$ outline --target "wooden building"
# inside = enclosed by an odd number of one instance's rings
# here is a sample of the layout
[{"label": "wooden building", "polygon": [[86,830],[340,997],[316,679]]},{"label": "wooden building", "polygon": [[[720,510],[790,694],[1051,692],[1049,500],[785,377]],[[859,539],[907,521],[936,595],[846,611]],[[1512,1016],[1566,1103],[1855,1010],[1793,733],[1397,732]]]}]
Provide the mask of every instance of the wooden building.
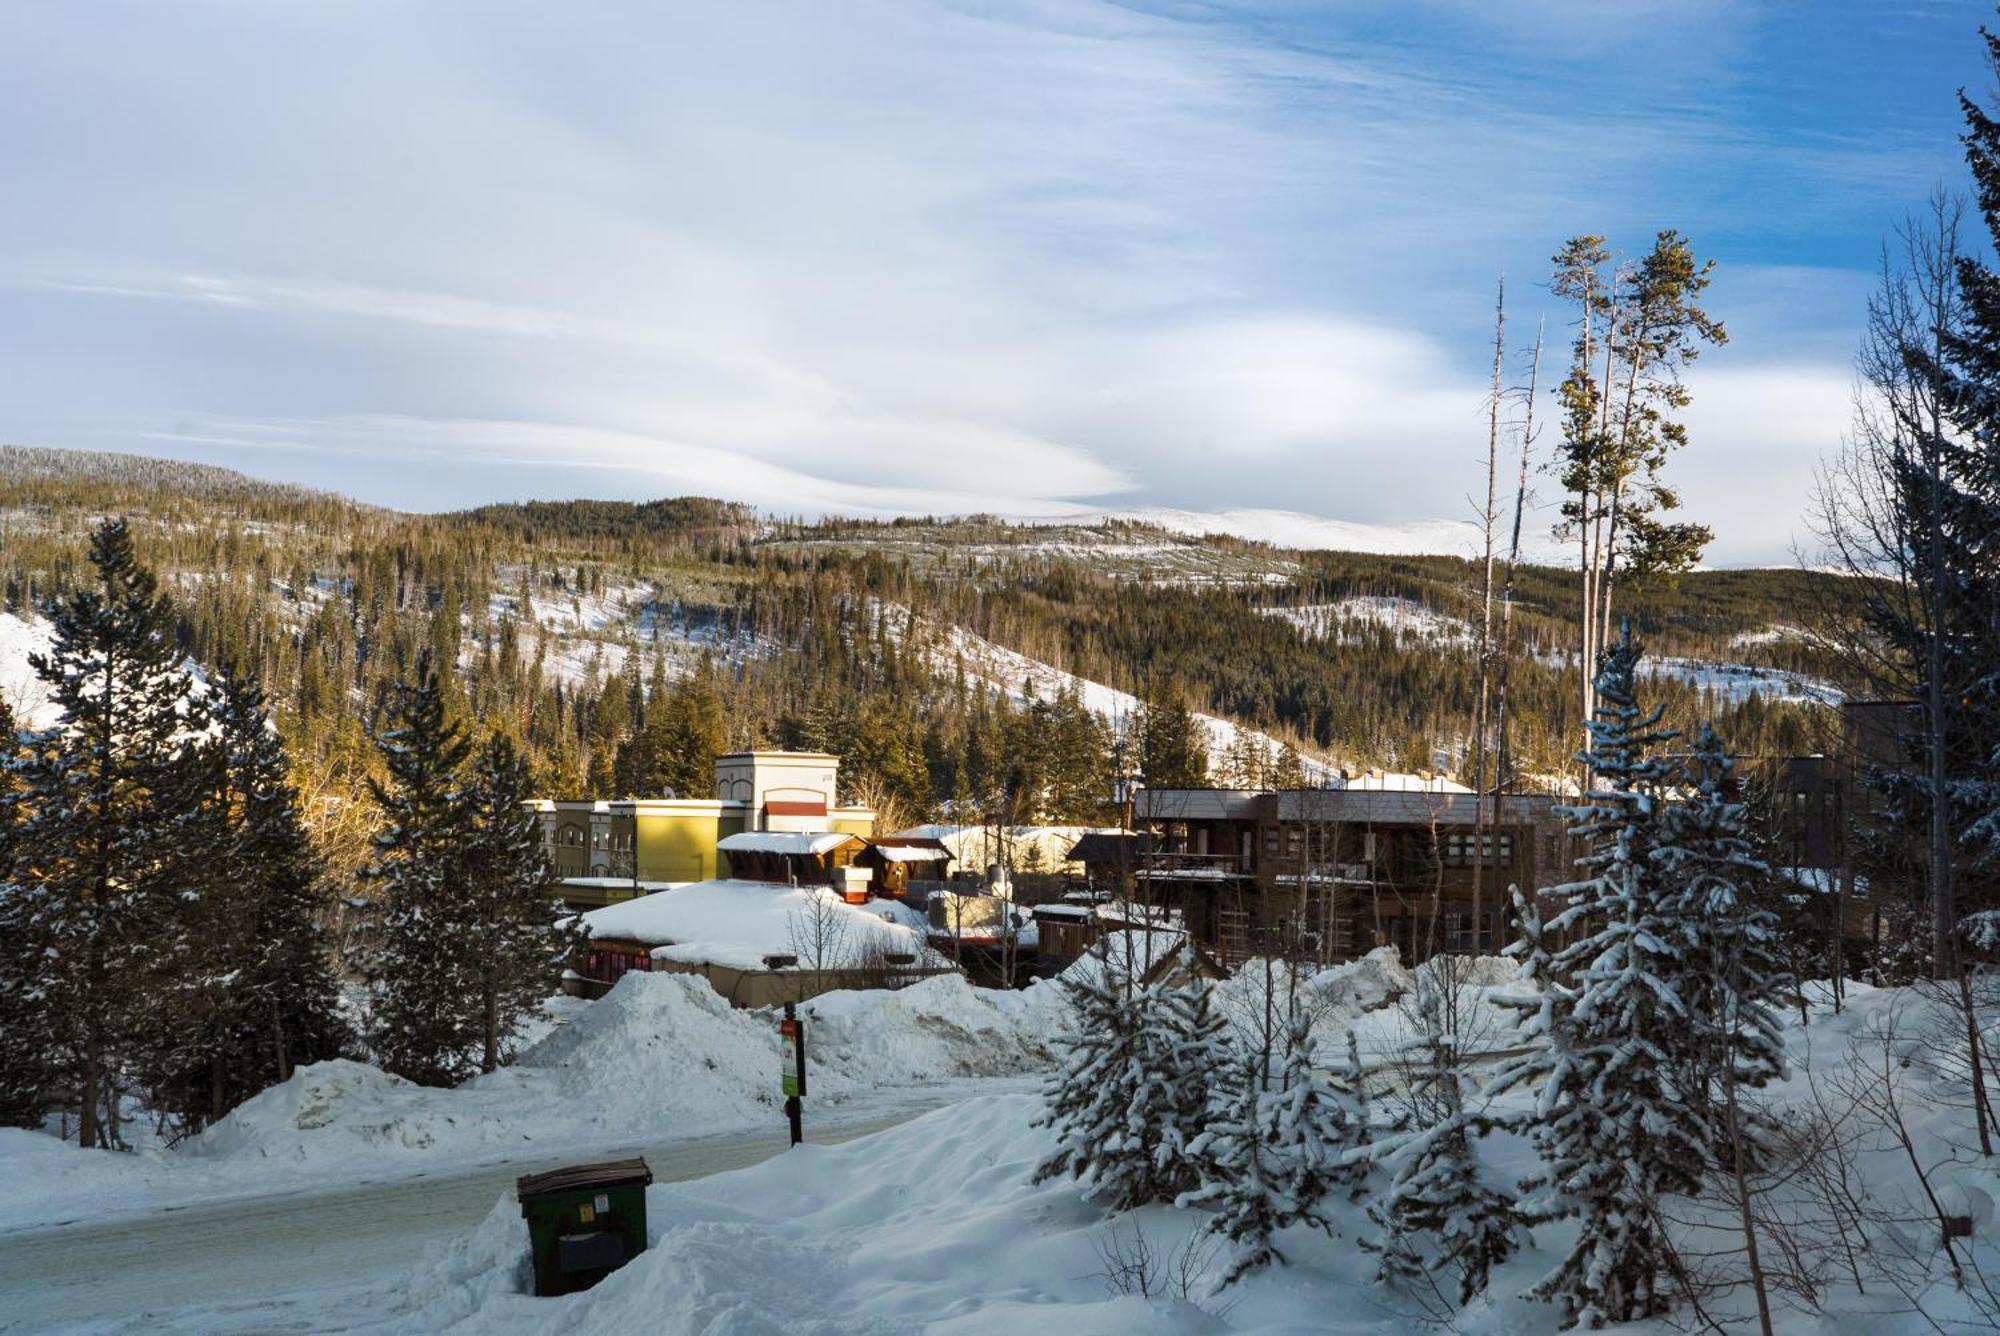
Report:
[{"label": "wooden building", "polygon": [[1153,835],[1153,846],[1141,855],[1132,893],[1141,903],[1179,910],[1193,939],[1227,963],[1261,953],[1301,954],[1328,961],[1353,959],[1382,944],[1395,944],[1407,962],[1445,951],[1484,953],[1497,950],[1511,936],[1507,912],[1510,885],[1533,888],[1554,880],[1572,855],[1552,798],[1542,795],[1483,796],[1460,792],[1351,788],[1314,790],[1146,789],[1135,798],[1135,819]]}]

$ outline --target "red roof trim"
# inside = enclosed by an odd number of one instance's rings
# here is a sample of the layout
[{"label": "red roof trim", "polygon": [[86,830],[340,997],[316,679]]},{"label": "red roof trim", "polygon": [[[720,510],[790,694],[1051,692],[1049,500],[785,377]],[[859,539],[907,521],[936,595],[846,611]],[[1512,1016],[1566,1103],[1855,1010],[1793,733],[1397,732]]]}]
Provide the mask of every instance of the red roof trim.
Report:
[{"label": "red roof trim", "polygon": [[827,807],[824,801],[799,800],[795,801],[769,800],[765,805],[766,814],[777,816],[824,816],[827,812]]}]

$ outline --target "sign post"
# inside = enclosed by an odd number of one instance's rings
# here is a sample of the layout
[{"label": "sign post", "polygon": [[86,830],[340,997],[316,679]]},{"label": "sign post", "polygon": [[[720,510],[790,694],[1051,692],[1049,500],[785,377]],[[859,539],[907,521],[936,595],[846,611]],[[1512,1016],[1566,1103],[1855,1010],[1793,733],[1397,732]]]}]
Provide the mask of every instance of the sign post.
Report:
[{"label": "sign post", "polygon": [[806,1052],[803,1021],[797,1017],[794,1003],[788,1002],[784,1004],[784,1017],[780,1022],[782,1068],[781,1087],[785,1097],[785,1111],[788,1119],[791,1145],[802,1143],[802,1099],[806,1092]]}]

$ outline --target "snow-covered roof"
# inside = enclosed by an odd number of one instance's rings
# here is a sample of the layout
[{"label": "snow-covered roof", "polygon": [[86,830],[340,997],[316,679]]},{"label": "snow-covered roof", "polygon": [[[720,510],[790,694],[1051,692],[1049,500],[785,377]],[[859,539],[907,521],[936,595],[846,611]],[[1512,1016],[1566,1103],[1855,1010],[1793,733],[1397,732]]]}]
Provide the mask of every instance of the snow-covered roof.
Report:
[{"label": "snow-covered roof", "polygon": [[915,911],[890,901],[872,901],[864,906],[849,905],[825,887],[793,887],[764,882],[724,879],[696,883],[602,908],[581,916],[592,938],[632,941],[651,947],[654,958],[696,964],[714,964],[745,969],[761,969],[766,955],[799,954],[799,941],[808,931],[804,916],[826,908],[843,959],[819,963],[821,968],[839,968],[856,963],[870,945],[889,952],[915,952],[920,942],[911,924]]},{"label": "snow-covered roof", "polygon": [[558,884],[583,888],[629,889],[635,887],[647,893],[677,889],[690,884],[686,882],[636,881],[628,877],[592,875],[561,877]]},{"label": "snow-covered roof", "polygon": [[950,860],[952,856],[947,848],[920,845],[916,846],[885,844],[874,844],[872,849],[886,861],[900,863],[918,863]]},{"label": "snow-covered roof", "polygon": [[719,841],[717,847],[723,852],[735,852],[817,856],[827,853],[857,839],[855,835],[839,832],[797,832],[747,831],[728,836]]}]

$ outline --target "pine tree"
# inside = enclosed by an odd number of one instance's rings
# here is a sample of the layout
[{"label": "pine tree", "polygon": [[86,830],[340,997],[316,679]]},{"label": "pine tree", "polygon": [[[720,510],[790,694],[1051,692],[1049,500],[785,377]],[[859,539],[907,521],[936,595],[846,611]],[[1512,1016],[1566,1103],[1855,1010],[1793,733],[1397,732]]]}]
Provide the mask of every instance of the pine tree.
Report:
[{"label": "pine tree", "polygon": [[1680,780],[1691,796],[1663,808],[1660,843],[1651,853],[1662,882],[1663,917],[1674,929],[1680,967],[1665,981],[1683,1007],[1684,1023],[1680,1052],[1686,1069],[1677,1079],[1685,1098],[1711,1113],[1711,1145],[1720,1148],[1728,1143],[1729,1130],[1722,1126],[1724,1079],[1740,1089],[1761,1087],[1784,1073],[1786,1056],[1774,1008],[1789,979],[1778,953],[1776,915],[1752,902],[1748,889],[1769,870],[1756,853],[1746,809],[1733,793],[1733,762],[1713,728],[1704,724]]},{"label": "pine tree", "polygon": [[1278,1231],[1303,1223],[1332,1235],[1336,1230],[1326,1203],[1340,1190],[1357,1186],[1365,1164],[1368,1131],[1365,1116],[1350,1092],[1328,1084],[1312,1066],[1311,1016],[1300,1010],[1285,1030],[1280,1069],[1267,1077],[1260,1054],[1243,1057],[1238,1079],[1218,1089],[1219,1101],[1204,1131],[1189,1148],[1206,1180],[1177,1204],[1211,1207],[1217,1212],[1209,1227],[1232,1243],[1231,1261],[1217,1288],[1229,1286],[1253,1270],[1285,1261],[1273,1238]]},{"label": "pine tree", "polygon": [[1679,1085],[1688,1043],[1687,1008],[1672,986],[1684,967],[1678,929],[1654,856],[1659,846],[1659,804],[1672,771],[1654,750],[1673,735],[1658,728],[1659,712],[1642,710],[1633,687],[1641,651],[1627,629],[1620,643],[1607,652],[1597,677],[1597,713],[1590,725],[1592,745],[1584,757],[1593,781],[1581,804],[1570,809],[1589,848],[1579,865],[1595,875],[1549,892],[1567,903],[1547,930],[1581,934],[1549,961],[1554,973],[1575,980],[1575,995],[1564,1002],[1561,1040],[1539,1098],[1537,1143],[1544,1156],[1543,1199],[1530,1209],[1544,1217],[1571,1213],[1581,1222],[1577,1242],[1531,1293],[1560,1303],[1566,1326],[1628,1321],[1659,1312],[1664,1302],[1658,1283],[1669,1244],[1660,1231],[1655,1205],[1662,1195],[1698,1191],[1708,1163],[1708,1114]]},{"label": "pine tree", "polygon": [[[1461,1306],[1486,1289],[1493,1267],[1506,1261],[1518,1247],[1520,1226],[1515,1214],[1513,1194],[1486,1182],[1479,1162],[1476,1142],[1493,1126],[1469,1078],[1459,1039],[1436,999],[1419,999],[1423,1030],[1408,1046],[1413,1089],[1431,1115],[1427,1123],[1390,1142],[1381,1160],[1393,1172],[1382,1197],[1370,1207],[1370,1217],[1383,1233],[1363,1245],[1380,1254],[1379,1280],[1434,1283],[1440,1271],[1456,1274],[1455,1301]],[[1420,990],[1452,986],[1419,976]]]},{"label": "pine tree", "polygon": [[1204,731],[1176,685],[1165,683],[1157,685],[1142,704],[1139,726],[1141,772],[1147,785],[1154,788],[1189,788],[1207,785],[1209,764]]},{"label": "pine tree", "polygon": [[163,1033],[155,1000],[163,965],[180,957],[184,935],[172,873],[186,868],[192,738],[204,728],[203,709],[181,664],[172,603],[137,557],[126,524],[114,518],[96,529],[88,549],[95,579],[73,590],[53,607],[53,649],[30,660],[62,714],[58,726],[27,738],[17,771],[22,786],[12,925],[43,948],[32,992],[51,1064],[77,1117],[82,1146],[118,1146],[120,1093]]},{"label": "pine tree", "polygon": [[480,1071],[493,1072],[510,1053],[511,1042],[522,1021],[550,994],[578,938],[578,929],[556,926],[568,918],[554,890],[554,875],[546,857],[537,816],[526,804],[533,793],[528,767],[506,735],[493,734],[475,759],[469,793],[473,827],[465,858],[466,872],[452,906],[458,942],[477,985],[465,1000],[475,1011],[480,1040]]},{"label": "pine tree", "polygon": [[381,884],[383,901],[379,956],[371,964],[371,1047],[386,1069],[424,1084],[451,1084],[472,1073],[484,1037],[469,1022],[465,1000],[475,983],[465,966],[461,918],[453,904],[466,885],[466,850],[472,839],[473,815],[461,774],[471,747],[457,724],[447,718],[438,675],[427,653],[418,658],[414,682],[396,684],[392,726],[377,741],[389,778],[369,782],[384,823],[376,839],[377,856],[367,875]]},{"label": "pine tree", "polygon": [[56,1069],[41,1026],[45,998],[42,993],[41,949],[29,888],[22,883],[27,869],[19,861],[18,825],[23,818],[20,791],[14,776],[20,749],[19,729],[6,702],[0,699],[0,1125],[37,1127],[55,1092]]},{"label": "pine tree", "polygon": [[224,851],[232,897],[241,906],[230,933],[230,992],[242,1061],[231,1103],[268,1084],[287,1080],[295,1067],[339,1056],[348,1038],[321,913],[327,891],[303,819],[284,743],[271,721],[263,690],[254,677],[239,667],[223,672],[218,683],[217,718],[228,800],[229,840]]},{"label": "pine tree", "polygon": [[1048,1110],[1037,1125],[1052,1127],[1058,1145],[1036,1170],[1035,1182],[1066,1175],[1083,1183],[1086,1198],[1103,1201],[1115,1212],[1157,1202],[1169,1202],[1200,1186],[1200,1165],[1190,1150],[1213,1106],[1210,1084],[1234,1069],[1223,1047],[1221,1019],[1213,1013],[1206,986],[1183,990],[1137,981],[1100,951],[1096,968],[1066,980],[1074,1008],[1069,1031],[1057,1042],[1064,1059],[1045,1089]]}]

